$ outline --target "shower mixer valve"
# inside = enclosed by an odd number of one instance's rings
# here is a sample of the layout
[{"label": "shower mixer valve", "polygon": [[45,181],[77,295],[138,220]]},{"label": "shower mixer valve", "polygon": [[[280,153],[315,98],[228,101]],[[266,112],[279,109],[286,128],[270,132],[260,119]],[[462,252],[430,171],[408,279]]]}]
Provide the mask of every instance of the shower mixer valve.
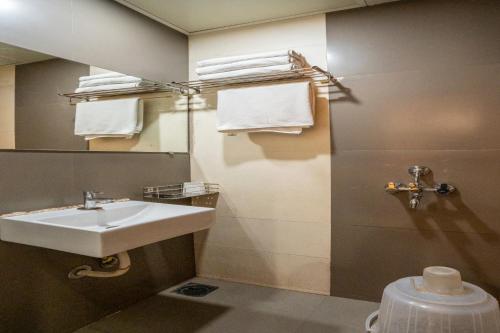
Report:
[{"label": "shower mixer valve", "polygon": [[391,194],[395,194],[401,192],[408,192],[410,200],[409,203],[409,207],[413,209],[417,208],[419,204],[424,192],[434,192],[441,195],[446,195],[456,190],[455,186],[445,183],[439,183],[431,187],[427,187],[423,185],[420,181],[421,177],[427,175],[432,171],[428,167],[420,166],[411,166],[408,170],[409,174],[413,177],[413,181],[407,184],[408,185],[404,184],[395,182],[390,182],[385,185],[385,191]]}]

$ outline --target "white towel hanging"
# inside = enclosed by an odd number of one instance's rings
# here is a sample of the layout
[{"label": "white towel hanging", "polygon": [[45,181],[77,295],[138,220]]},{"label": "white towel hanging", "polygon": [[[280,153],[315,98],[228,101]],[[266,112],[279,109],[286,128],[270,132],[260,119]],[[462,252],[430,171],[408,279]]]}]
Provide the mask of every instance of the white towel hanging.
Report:
[{"label": "white towel hanging", "polygon": [[143,127],[143,103],[141,99],[137,98],[128,98],[126,99],[121,99],[78,103],[76,107],[75,126],[75,135],[84,136],[88,140],[103,137],[119,137],[130,138],[135,134],[141,132]]},{"label": "white towel hanging", "polygon": [[234,89],[218,90],[217,121],[217,130],[226,133],[249,132],[276,132],[290,134],[300,134],[303,128],[313,127],[314,123],[314,86],[308,81]]}]

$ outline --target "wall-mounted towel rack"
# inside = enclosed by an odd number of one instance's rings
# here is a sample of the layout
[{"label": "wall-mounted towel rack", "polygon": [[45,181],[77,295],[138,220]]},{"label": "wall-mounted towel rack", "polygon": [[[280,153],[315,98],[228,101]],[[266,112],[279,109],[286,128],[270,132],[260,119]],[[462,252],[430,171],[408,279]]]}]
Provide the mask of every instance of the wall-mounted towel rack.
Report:
[{"label": "wall-mounted towel rack", "polygon": [[98,98],[119,96],[130,95],[147,94],[152,93],[173,93],[178,90],[168,85],[163,84],[156,86],[147,86],[132,88],[123,89],[107,90],[91,92],[75,93],[63,93],[58,96],[63,96],[69,98],[69,102],[73,105],[73,102],[87,101]]},{"label": "wall-mounted towel rack", "polygon": [[180,82],[162,83],[155,86],[146,86],[134,88],[112,90],[81,93],[64,93],[58,95],[70,98],[70,103],[82,101],[87,101],[95,98],[142,94],[167,92],[168,93],[180,93],[184,95],[191,95],[209,92],[220,88],[235,87],[239,85],[243,85],[265,83],[272,83],[276,82],[293,80],[314,79],[317,85],[330,86],[338,84],[340,78],[337,78],[329,72],[316,66],[303,68],[286,71],[267,74],[260,74],[213,80],[198,81],[200,80]]},{"label": "wall-mounted towel rack", "polygon": [[241,85],[264,83],[270,83],[282,81],[306,79],[315,79],[317,84],[329,86],[337,84],[339,79],[329,72],[317,66],[313,66],[311,67],[303,68],[280,72],[265,74],[259,74],[213,80],[208,80],[198,81],[200,80],[181,82],[171,82],[171,86],[180,90],[181,93],[198,94],[225,87],[231,87]]}]

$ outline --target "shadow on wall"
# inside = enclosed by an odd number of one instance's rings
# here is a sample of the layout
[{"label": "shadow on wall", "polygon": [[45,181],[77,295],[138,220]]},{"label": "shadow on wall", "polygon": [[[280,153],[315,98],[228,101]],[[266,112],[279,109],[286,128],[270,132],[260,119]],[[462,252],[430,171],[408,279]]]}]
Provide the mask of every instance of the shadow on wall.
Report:
[{"label": "shadow on wall", "polygon": [[[333,147],[330,147],[330,140],[324,144],[317,145],[319,141],[325,141],[322,133],[328,125],[331,134],[329,107],[331,103],[347,102],[351,103],[360,104],[359,99],[353,95],[351,89],[346,87],[339,82],[335,82],[334,89],[328,89],[328,97],[324,97],[320,96],[325,94],[317,90],[316,92],[315,121],[314,128],[304,129],[303,133],[298,136],[286,134],[272,133],[244,133],[236,135],[222,135],[223,144],[224,160],[227,165],[238,165],[247,162],[258,160],[304,160],[313,159],[320,155],[331,155]],[[198,95],[194,102],[190,102],[190,112],[213,111],[217,109],[217,95],[215,92]],[[250,142],[260,147],[257,153],[242,154],[232,154],[231,152],[241,150],[241,146]],[[283,154],[284,151],[290,151],[290,147],[293,147],[293,154]]]},{"label": "shadow on wall", "polygon": [[[473,244],[469,237],[467,232],[460,227],[460,223],[467,222],[485,243],[492,244],[498,243],[500,239],[499,235],[476,215],[463,201],[459,189],[457,191],[447,196],[436,195],[436,200],[419,209],[413,210],[408,207],[408,197],[404,195],[396,196],[400,202],[405,208],[416,228],[422,236],[427,239],[438,237],[437,232],[446,236],[448,241],[455,250],[468,265],[478,281],[480,281],[485,288],[497,296],[500,292],[500,289],[486,281],[487,272],[483,271],[479,263],[471,251]],[[432,172],[422,180],[431,187],[435,184]],[[448,265],[453,267],[452,259],[448,259],[451,261],[439,263],[441,265]],[[453,232],[454,237],[450,237],[450,232]],[[440,230],[433,229],[432,224]],[[428,193],[425,195],[433,195],[433,193]],[[467,272],[461,272],[466,273],[465,278],[467,280]]]},{"label": "shadow on wall", "polygon": [[347,102],[355,104],[361,104],[361,102],[356,96],[352,94],[352,92],[350,88],[346,87],[340,82],[336,81],[333,85],[336,89],[329,89],[329,101],[332,103]]},{"label": "shadow on wall", "polygon": [[[335,111],[335,106],[340,103],[348,103],[352,104],[361,105],[361,101],[353,94],[351,89],[343,85],[340,81],[336,81],[333,86],[335,88],[330,88],[328,93],[329,99],[328,101],[329,105],[329,111],[332,115]],[[335,143],[333,133],[334,130],[332,121],[330,121],[330,127],[331,149],[332,156],[336,151],[335,147]],[[331,115],[330,120],[334,118]]]},{"label": "shadow on wall", "polygon": [[[329,102],[327,97],[317,97],[315,103],[315,127],[304,129],[302,134],[297,136],[295,135],[275,133],[248,133],[249,140],[260,147],[262,155],[258,156],[234,156],[230,154],[225,154],[225,159],[228,164],[238,164],[254,160],[257,158],[267,160],[307,160],[316,158],[319,155],[330,155],[330,150],[329,145],[317,144],[325,140],[324,132],[329,124]],[[230,141],[235,137],[224,135],[224,151],[231,151]],[[284,150],[289,151],[292,146],[295,154],[281,154]],[[297,155],[295,152],[301,152]]]}]

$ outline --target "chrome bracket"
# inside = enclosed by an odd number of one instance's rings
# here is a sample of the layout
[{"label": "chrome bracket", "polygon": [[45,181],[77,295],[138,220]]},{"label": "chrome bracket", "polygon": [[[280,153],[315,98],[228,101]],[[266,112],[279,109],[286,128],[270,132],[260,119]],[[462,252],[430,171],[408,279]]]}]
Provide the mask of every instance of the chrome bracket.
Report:
[{"label": "chrome bracket", "polygon": [[413,182],[406,184],[395,182],[390,182],[385,185],[385,191],[391,194],[395,194],[401,192],[409,192],[410,203],[409,204],[410,208],[415,209],[419,205],[424,192],[434,192],[441,195],[446,195],[455,191],[456,189],[454,186],[446,183],[438,183],[431,187],[427,187],[421,184],[421,177],[425,176],[431,173],[430,168],[423,166],[414,165],[414,166],[409,167],[408,172],[413,178]]}]

